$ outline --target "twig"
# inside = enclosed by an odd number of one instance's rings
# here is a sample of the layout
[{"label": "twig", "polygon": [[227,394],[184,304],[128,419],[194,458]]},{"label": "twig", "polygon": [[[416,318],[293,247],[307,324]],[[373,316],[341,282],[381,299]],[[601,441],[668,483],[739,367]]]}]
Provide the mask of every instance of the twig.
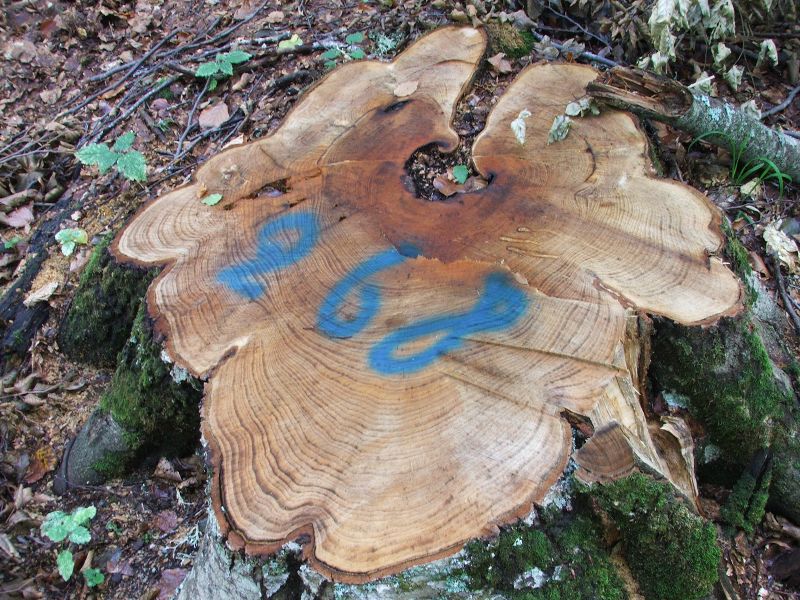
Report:
[{"label": "twig", "polygon": [[[135,64],[144,62],[146,60],[167,41],[177,33],[186,30],[175,30],[157,44],[143,57],[138,61],[130,61],[108,70],[100,74],[94,75],[86,80],[90,82],[101,81]],[[192,42],[199,40],[203,36],[207,34],[219,23],[220,17],[217,17],[205,31],[196,35]],[[161,59],[188,49],[189,45],[178,47],[166,53],[162,56],[157,58]]]},{"label": "twig", "polygon": [[282,89],[297,81],[312,76],[310,71],[301,69],[275,79],[272,85],[272,90],[277,90]]},{"label": "twig", "polygon": [[[60,112],[56,119],[76,112],[102,95],[123,85],[126,79],[131,75],[159,48],[177,34],[181,30],[175,30],[161,40],[149,51],[138,60],[134,62],[128,71],[118,80],[110,84],[98,91],[88,96],[77,105],[67,110]],[[71,103],[83,94],[79,93],[73,98],[66,102]]]},{"label": "twig", "polygon": [[[606,48],[610,48],[609,41],[600,36],[595,34],[588,30],[579,23],[566,14],[558,11],[548,4],[545,4],[545,8],[555,15],[567,21],[579,29],[579,31],[603,44]],[[569,31],[570,34],[575,32]]]},{"label": "twig", "polygon": [[800,84],[790,91],[785,100],[779,104],[766,111],[762,113],[762,119],[767,117],[772,116],[788,108],[793,101],[795,97],[800,91]]},{"label": "twig", "polygon": [[794,327],[797,334],[800,335],[800,318],[795,311],[786,291],[782,273],[780,267],[780,263],[776,255],[773,255],[773,263],[779,290],[782,301],[785,309],[791,318]]},{"label": "twig", "polygon": [[[593,53],[584,51],[578,55],[578,58],[582,58],[591,61],[596,62],[608,67],[613,67],[620,66],[619,63]],[[550,39],[550,44],[560,52],[565,50],[564,45]],[[544,37],[534,31],[531,32],[535,40],[541,42]]]},{"label": "twig", "polygon": [[90,140],[95,141],[103,136],[107,132],[111,130],[119,123],[127,119],[140,106],[151,97],[172,84],[180,78],[176,75],[167,79],[137,100],[132,106],[121,115],[115,119],[109,124],[104,127],[96,134],[90,134]]},{"label": "twig", "polygon": [[206,78],[204,86],[196,98],[188,115],[186,126],[179,139],[177,148],[173,157],[174,161],[181,153],[184,141],[192,128],[192,123],[194,116],[199,104],[208,88],[211,78]]}]

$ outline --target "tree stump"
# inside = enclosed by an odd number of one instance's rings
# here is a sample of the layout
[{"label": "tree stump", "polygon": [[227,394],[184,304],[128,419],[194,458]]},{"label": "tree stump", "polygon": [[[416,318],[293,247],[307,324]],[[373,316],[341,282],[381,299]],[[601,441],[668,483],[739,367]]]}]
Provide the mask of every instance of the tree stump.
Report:
[{"label": "tree stump", "polygon": [[[656,313],[683,323],[706,323],[738,310],[741,286],[716,254],[720,247],[719,214],[703,195],[684,185],[651,177],[644,137],[630,115],[610,110],[598,117],[577,120],[565,141],[547,145],[551,123],[597,74],[586,66],[538,64],[523,71],[496,105],[473,149],[474,166],[491,185],[440,203],[416,198],[402,184],[407,159],[417,149],[433,142],[450,151],[459,141],[450,124],[456,102],[469,84],[486,46],[482,31],[449,26],[423,37],[389,64],[367,61],[343,65],[311,89],[272,136],[221,152],[198,171],[195,182],[149,203],[118,236],[113,250],[121,260],[167,267],[149,289],[148,305],[176,363],[207,379],[202,425],[214,470],[212,497],[216,516],[230,547],[265,554],[299,538],[313,567],[338,581],[362,582],[455,552],[467,541],[527,513],[561,474],[572,452],[571,428],[564,414],[589,416],[595,428],[617,425],[635,454],[667,478],[670,470],[650,435],[631,378],[634,354],[624,343],[634,310]],[[598,459],[584,461],[598,478],[620,462],[597,443]],[[519,144],[509,124],[528,110],[526,143]],[[215,206],[201,202],[213,193],[223,197]]]}]

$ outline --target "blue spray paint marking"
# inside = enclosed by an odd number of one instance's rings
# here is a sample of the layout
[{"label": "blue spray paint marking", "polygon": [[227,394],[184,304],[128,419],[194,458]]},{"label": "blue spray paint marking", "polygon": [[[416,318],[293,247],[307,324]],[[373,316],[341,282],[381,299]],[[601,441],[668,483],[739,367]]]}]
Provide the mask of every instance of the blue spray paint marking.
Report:
[{"label": "blue spray paint marking", "polygon": [[[325,335],[335,338],[348,338],[364,330],[379,311],[381,302],[381,294],[378,286],[367,281],[373,275],[402,263],[409,256],[416,256],[418,252],[412,246],[404,245],[397,250],[393,248],[377,254],[358,265],[330,290],[318,311],[317,326]],[[359,313],[347,320],[338,314],[344,306],[347,299],[351,294],[357,294]]]},{"label": "blue spray paint marking", "polygon": [[[370,367],[379,373],[387,375],[405,374],[419,371],[433,363],[440,355],[456,350],[462,346],[466,336],[480,332],[499,331],[513,326],[528,309],[529,301],[525,293],[511,284],[509,277],[502,273],[493,273],[486,278],[484,288],[474,307],[469,312],[433,317],[399,329],[385,337],[371,348],[368,359]],[[430,346],[414,354],[398,356],[397,352],[403,345],[440,332],[443,334]]]},{"label": "blue spray paint marking", "polygon": [[[258,299],[266,289],[265,274],[281,270],[297,262],[309,254],[316,244],[320,233],[320,226],[314,214],[310,212],[295,212],[286,214],[265,224],[259,232],[256,256],[250,260],[224,268],[217,275],[217,281],[238,294],[252,301]],[[297,240],[289,243],[285,236],[291,232],[296,232]]]}]

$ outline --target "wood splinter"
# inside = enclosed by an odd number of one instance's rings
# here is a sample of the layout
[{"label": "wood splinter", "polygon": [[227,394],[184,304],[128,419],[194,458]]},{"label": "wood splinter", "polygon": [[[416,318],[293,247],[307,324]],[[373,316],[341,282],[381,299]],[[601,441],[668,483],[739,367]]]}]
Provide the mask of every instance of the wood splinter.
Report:
[{"label": "wood splinter", "polygon": [[[741,286],[719,258],[719,214],[703,195],[684,185],[651,177],[643,136],[630,115],[610,109],[598,117],[577,120],[564,142],[546,144],[552,120],[597,76],[593,69],[575,64],[541,64],[526,68],[498,101],[473,148],[474,167],[491,185],[442,203],[415,198],[402,184],[405,163],[415,150],[432,142],[452,151],[459,142],[450,120],[485,51],[485,36],[479,29],[446,27],[421,38],[389,64],[363,60],[337,68],[312,88],[271,136],[221,152],[198,171],[195,182],[149,203],[118,236],[114,251],[122,260],[167,266],[149,290],[148,304],[176,362],[208,380],[202,425],[214,468],[213,503],[220,526],[230,543],[253,553],[270,552],[303,535],[307,557],[317,569],[339,581],[362,582],[443,556],[527,513],[560,476],[571,453],[571,431],[562,411],[588,417],[597,431],[614,423],[635,443],[635,452],[665,476],[670,474],[648,431],[631,376],[638,362],[626,339],[632,311],[652,312],[686,323],[705,323],[737,311]],[[517,141],[509,124],[525,109],[530,112],[524,146]],[[282,196],[259,191],[278,182],[286,185]],[[200,199],[218,192],[223,201],[208,207]]]}]

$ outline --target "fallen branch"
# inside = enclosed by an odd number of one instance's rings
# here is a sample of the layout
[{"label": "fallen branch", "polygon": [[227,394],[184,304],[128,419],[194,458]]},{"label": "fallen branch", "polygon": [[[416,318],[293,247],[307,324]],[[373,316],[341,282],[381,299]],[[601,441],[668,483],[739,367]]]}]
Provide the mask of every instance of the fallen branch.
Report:
[{"label": "fallen branch", "polygon": [[742,158],[743,163],[762,158],[768,158],[784,173],[792,177],[793,181],[800,181],[800,142],[764,125],[757,119],[736,107],[701,94],[695,94],[692,90],[672,79],[632,68],[618,67],[600,75],[586,86],[588,94],[597,100],[613,107],[632,112],[642,117],[663,122],[697,137],[703,135],[705,141],[731,149],[731,145],[743,147]]},{"label": "fallen branch", "polygon": [[762,119],[779,113],[789,107],[799,92],[800,94],[800,84],[793,89],[789,93],[784,101],[775,106],[768,110],[762,113]]},{"label": "fallen branch", "polygon": [[780,262],[777,257],[778,256],[773,255],[773,262],[776,279],[781,299],[785,309],[791,319],[793,325],[797,334],[800,335],[800,320],[788,295],[786,290],[782,272],[781,273]]}]

